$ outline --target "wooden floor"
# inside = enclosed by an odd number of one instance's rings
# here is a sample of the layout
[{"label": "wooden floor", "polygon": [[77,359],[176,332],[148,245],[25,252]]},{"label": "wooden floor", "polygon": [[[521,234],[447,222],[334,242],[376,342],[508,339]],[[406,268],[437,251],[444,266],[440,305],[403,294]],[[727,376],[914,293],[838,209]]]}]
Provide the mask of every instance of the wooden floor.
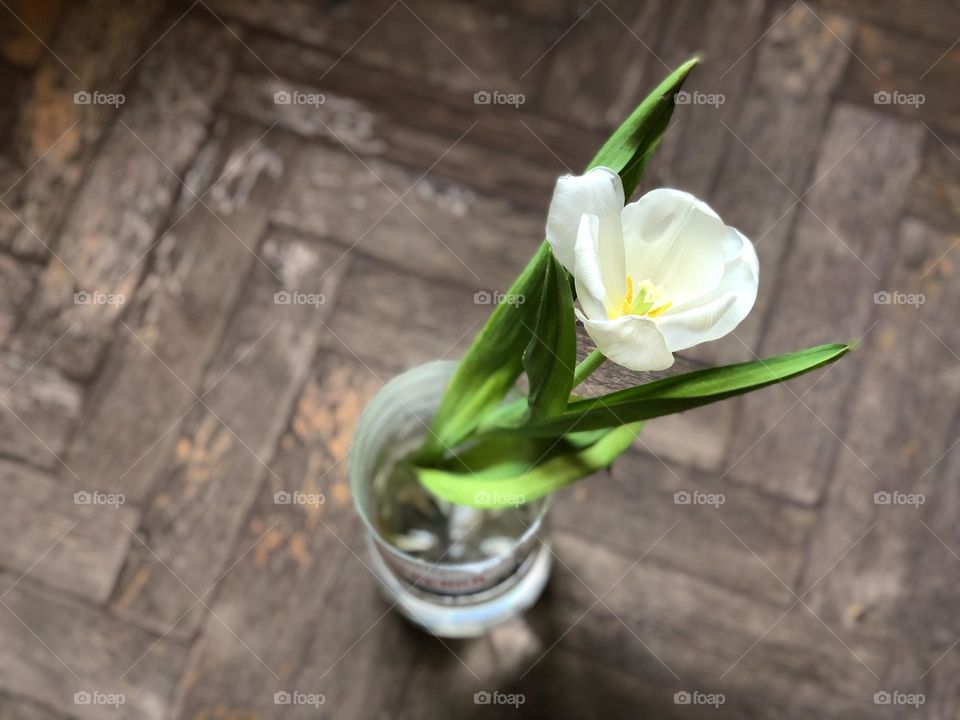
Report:
[{"label": "wooden floor", "polygon": [[[0,16],[0,390],[0,719],[189,718],[208,720],[267,718],[960,718],[960,324],[960,6],[953,0],[715,0],[368,0],[207,0],[165,4],[156,0],[3,0]],[[546,206],[557,175],[582,168],[600,142],[657,79],[697,50],[706,56],[643,184],[690,189],[756,242],[762,267],[758,308],[733,336],[688,355],[680,367],[753,358],[823,342],[861,338],[859,351],[825,372],[750,397],[653,423],[613,471],[559,494],[552,516],[556,569],[545,597],[527,617],[474,642],[439,642],[411,629],[376,592],[346,486],[345,459],[359,411],[389,376],[427,359],[458,356],[491,308],[473,301],[477,291],[504,290],[542,238]],[[274,492],[324,493],[321,506],[275,504]],[[523,695],[521,707],[474,703],[483,691]],[[279,691],[324,697],[322,706],[275,703]],[[720,494],[720,505],[681,504],[682,492]],[[278,291],[316,296],[312,304],[274,303]]]}]

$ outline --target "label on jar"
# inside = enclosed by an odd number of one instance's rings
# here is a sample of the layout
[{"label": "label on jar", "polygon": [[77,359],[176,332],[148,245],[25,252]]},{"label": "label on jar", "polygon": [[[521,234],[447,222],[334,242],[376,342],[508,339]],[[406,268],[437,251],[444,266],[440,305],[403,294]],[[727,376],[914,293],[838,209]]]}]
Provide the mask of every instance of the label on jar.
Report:
[{"label": "label on jar", "polygon": [[449,563],[441,561],[435,563],[415,562],[397,553],[376,538],[373,546],[388,568],[400,578],[419,590],[439,595],[462,596],[483,592],[503,582],[516,572],[540,541],[533,532],[501,556],[474,563]]}]

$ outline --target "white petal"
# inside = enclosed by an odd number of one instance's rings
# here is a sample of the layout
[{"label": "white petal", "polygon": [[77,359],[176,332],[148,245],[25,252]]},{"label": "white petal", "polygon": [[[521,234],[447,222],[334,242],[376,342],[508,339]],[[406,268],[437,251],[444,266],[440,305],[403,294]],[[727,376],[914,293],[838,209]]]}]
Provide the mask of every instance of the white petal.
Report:
[{"label": "white petal", "polygon": [[654,371],[669,368],[675,360],[666,344],[665,339],[654,322],[648,318],[628,315],[611,320],[594,321],[577,312],[587,332],[602,353],[613,362],[635,371]]},{"label": "white petal", "polygon": [[688,193],[671,189],[657,189],[646,194],[623,209],[621,216],[624,234],[626,271],[634,277],[635,281],[649,279],[665,290],[668,298],[676,305],[685,303],[715,288],[723,276],[725,260],[724,244],[727,237],[727,228],[717,214],[707,205]]},{"label": "white petal", "polygon": [[598,248],[599,220],[595,215],[584,214],[581,219],[575,249],[574,276],[578,299],[587,316],[595,320],[604,320],[607,316],[605,305],[606,290],[604,285]]},{"label": "white petal", "polygon": [[723,245],[727,261],[723,277],[713,290],[683,305],[673,307],[656,320],[670,350],[676,352],[704,342],[715,340],[729,333],[743,320],[753,307],[757,296],[759,269],[757,257],[752,243],[736,229],[728,228],[727,240]]},{"label": "white petal", "polygon": [[576,238],[581,218],[584,213],[597,216],[599,220],[599,243],[601,259],[605,262],[610,259],[619,269],[623,268],[622,234],[620,228],[620,213],[624,204],[623,188],[619,176],[613,171],[607,168],[598,167],[581,176],[564,176],[558,179],[548,213],[546,235],[556,257],[568,271],[573,272]]}]

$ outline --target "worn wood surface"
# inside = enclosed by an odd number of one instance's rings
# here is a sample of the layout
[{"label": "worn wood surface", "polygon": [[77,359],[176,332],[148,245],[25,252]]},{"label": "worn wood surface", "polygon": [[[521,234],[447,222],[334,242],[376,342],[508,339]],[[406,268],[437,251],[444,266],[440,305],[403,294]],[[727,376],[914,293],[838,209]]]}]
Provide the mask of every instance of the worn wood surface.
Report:
[{"label": "worn wood surface", "polygon": [[[157,20],[163,4],[141,0],[118,7],[109,0],[92,0],[65,4],[61,14],[58,2],[20,2],[8,9],[3,20],[34,48],[30,53],[36,56],[36,65],[25,88],[21,91],[14,141],[7,149],[18,174],[3,191],[0,219],[0,244],[15,254],[43,258],[58,244],[57,236],[101,136],[115,123],[117,104],[76,103],[76,92],[124,93],[146,38],[147,28]],[[32,8],[28,13],[59,21],[50,33],[45,32],[46,22],[38,26],[17,12],[17,7]]]},{"label": "worn wood surface", "polygon": [[[960,570],[958,254],[960,250],[960,106],[956,92],[960,14],[951,0],[805,1],[448,0],[140,2],[8,0],[0,5],[0,80],[8,98],[0,110],[0,682],[0,720],[346,718],[947,718],[960,713]],[[697,193],[756,242],[762,269],[758,307],[733,336],[682,354],[672,372],[862,336],[861,348],[835,368],[759,395],[652,422],[614,469],[558,494],[552,512],[554,575],[541,602],[527,615],[476,641],[440,642],[408,626],[378,594],[347,485],[347,458],[359,413],[388,378],[421,361],[458,356],[543,236],[545,210],[558,174],[580,171],[609,130],[663,73],[697,51],[705,55],[642,186],[675,186]],[[581,389],[592,396],[647,377],[605,366]],[[876,692],[923,693],[919,708],[874,703]],[[723,693],[720,707],[677,704],[675,692]],[[324,695],[320,707],[276,704],[281,690]],[[479,691],[521,694],[520,707],[474,704]],[[276,492],[323,495],[322,505],[277,504]],[[81,93],[123,94],[122,105],[76,101]],[[685,493],[714,498],[715,504],[686,504]],[[86,302],[96,294],[123,296],[123,302]],[[282,292],[314,299],[286,304]]]},{"label": "worn wood surface", "polygon": [[[794,347],[815,345],[837,337],[857,339],[876,331],[878,305],[874,293],[902,291],[896,280],[888,275],[887,268],[903,258],[892,258],[898,220],[912,177],[917,173],[923,129],[891,118],[877,118],[865,110],[840,104],[834,111],[824,137],[815,172],[822,179],[803,201],[786,270],[778,281],[775,315],[760,345],[759,355],[777,355]],[[855,356],[815,376],[809,376],[742,400],[735,434],[731,444],[731,462],[740,457],[738,477],[747,482],[779,491],[802,502],[814,503],[819,497],[835,453],[850,450],[837,440],[849,400],[856,391],[865,354]],[[867,181],[861,168],[883,157],[887,171]],[[787,473],[769,473],[778,461],[786,463]],[[803,271],[790,272],[792,262]],[[817,278],[819,286],[811,287],[811,278]],[[734,332],[733,343],[740,338],[739,329]],[[845,152],[844,161],[831,168]]]}]

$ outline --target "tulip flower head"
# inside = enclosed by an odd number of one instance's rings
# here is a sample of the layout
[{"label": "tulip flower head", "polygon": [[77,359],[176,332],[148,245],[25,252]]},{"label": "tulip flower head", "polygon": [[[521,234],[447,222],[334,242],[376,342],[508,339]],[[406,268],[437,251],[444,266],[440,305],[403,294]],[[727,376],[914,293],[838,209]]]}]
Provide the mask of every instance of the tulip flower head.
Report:
[{"label": "tulip flower head", "polygon": [[752,243],[739,231],[726,225],[710,207],[687,192],[671,189],[656,189],[624,207],[624,191],[618,174],[608,168],[596,167],[582,176],[564,176],[558,180],[548,214],[546,236],[558,261],[573,275],[580,305],[576,312],[601,353],[616,363],[633,370],[662,370],[674,364],[673,353],[725,336],[743,320],[754,305],[758,287],[759,264]]}]

